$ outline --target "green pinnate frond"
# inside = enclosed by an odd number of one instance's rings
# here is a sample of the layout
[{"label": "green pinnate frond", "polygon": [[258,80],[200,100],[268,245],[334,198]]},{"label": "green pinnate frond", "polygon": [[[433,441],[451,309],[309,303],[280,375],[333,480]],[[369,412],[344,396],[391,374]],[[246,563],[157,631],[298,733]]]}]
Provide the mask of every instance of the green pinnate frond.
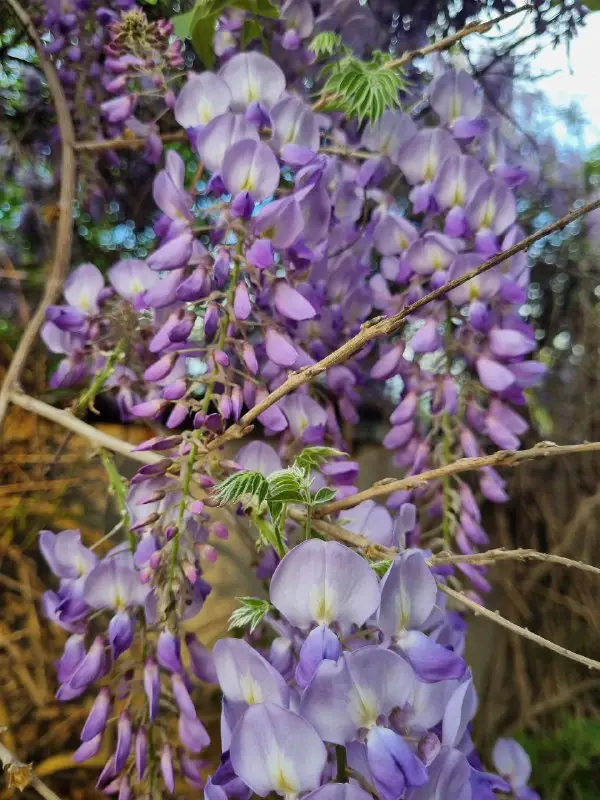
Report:
[{"label": "green pinnate frond", "polygon": [[321,93],[325,110],[338,110],[344,112],[347,117],[374,123],[382,116],[385,110],[400,107],[400,93],[406,85],[401,71],[390,68],[391,57],[377,51],[370,61],[363,61],[351,55],[345,57],[333,65],[328,65],[321,72],[320,77],[325,80]]},{"label": "green pinnate frond", "polygon": [[251,634],[263,620],[266,615],[272,608],[271,604],[267,601],[259,598],[249,597],[241,597],[237,599],[242,603],[238,609],[234,610],[229,619],[229,629],[236,628],[248,628]]},{"label": "green pinnate frond", "polygon": [[342,43],[341,36],[333,32],[326,31],[318,34],[314,37],[308,46],[308,50],[314,54],[318,58],[329,57],[340,50]]},{"label": "green pinnate frond", "polygon": [[240,502],[244,506],[260,510],[267,499],[269,488],[267,481],[261,473],[254,471],[244,470],[231,475],[215,488],[215,493],[220,503],[229,503]]}]

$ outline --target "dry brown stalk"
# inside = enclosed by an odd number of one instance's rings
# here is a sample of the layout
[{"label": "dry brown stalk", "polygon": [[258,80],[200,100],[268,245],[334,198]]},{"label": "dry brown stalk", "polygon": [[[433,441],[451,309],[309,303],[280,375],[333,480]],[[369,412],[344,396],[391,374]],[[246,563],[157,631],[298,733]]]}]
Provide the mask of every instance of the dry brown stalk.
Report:
[{"label": "dry brown stalk", "polygon": [[60,194],[58,203],[59,209],[53,264],[47,280],[41,302],[26,327],[20,340],[5,376],[3,385],[0,389],[0,425],[5,416],[12,388],[17,385],[30,350],[44,321],[47,307],[53,303],[60,293],[70,263],[72,240],[72,204],[75,197],[76,177],[76,167],[74,150],[75,134],[69,108],[55,67],[45,53],[42,41],[30,17],[17,0],[4,0],[24,27],[37,53],[39,64],[45,76],[49,91],[55,107],[61,142]]},{"label": "dry brown stalk", "polygon": [[30,786],[37,791],[39,795],[43,797],[47,800],[61,800],[61,798],[40,780],[35,774],[31,765],[22,763],[0,742],[0,759],[7,777],[9,787],[22,791]]},{"label": "dry brown stalk", "polygon": [[531,448],[519,451],[501,450],[487,456],[463,458],[443,466],[415,475],[396,480],[386,479],[361,492],[325,505],[314,512],[316,518],[354,507],[365,500],[387,495],[397,491],[417,488],[430,481],[442,478],[450,475],[479,470],[485,467],[513,467],[533,459],[579,453],[600,451],[600,442],[588,442],[572,445],[560,445],[547,441],[541,441]]},{"label": "dry brown stalk", "polygon": [[133,446],[123,440],[105,433],[82,421],[69,412],[61,410],[21,392],[13,391],[10,395],[10,401],[14,404],[56,423],[91,442],[98,447],[117,453],[144,464],[155,463],[161,460],[161,456],[149,451],[143,452],[135,451]]},{"label": "dry brown stalk", "polygon": [[[80,152],[101,152],[109,150],[134,150],[144,148],[147,144],[147,139],[133,136],[125,136],[117,138],[105,140],[84,141],[76,142],[74,146],[75,151]],[[160,136],[162,143],[180,142],[188,140],[188,136],[184,130],[171,133],[165,133]]]},{"label": "dry brown stalk", "polygon": [[419,49],[407,51],[386,65],[387,69],[397,69],[402,67],[418,58],[422,58],[433,53],[443,51],[449,49],[466,37],[474,33],[485,34],[496,25],[518,14],[534,10],[535,6],[531,5],[524,5],[487,21],[479,22],[473,22],[468,24],[458,31],[447,36],[437,42]]},{"label": "dry brown stalk", "polygon": [[493,611],[481,605],[462,592],[453,589],[438,581],[439,589],[477,615],[483,616],[499,625],[520,636],[576,662],[580,663],[591,669],[600,670],[600,662],[586,657],[544,638],[526,628],[520,626],[503,617],[497,611]]}]

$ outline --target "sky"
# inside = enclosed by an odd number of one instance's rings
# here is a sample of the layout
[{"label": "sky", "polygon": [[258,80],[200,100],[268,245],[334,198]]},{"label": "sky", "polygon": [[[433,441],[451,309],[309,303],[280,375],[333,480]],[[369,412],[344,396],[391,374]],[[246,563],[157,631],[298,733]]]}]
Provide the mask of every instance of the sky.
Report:
[{"label": "sky", "polygon": [[[588,147],[600,144],[600,11],[588,15],[585,25],[571,45],[569,54],[566,46],[562,44],[553,49],[550,45],[536,55],[532,62],[533,73],[545,76],[536,81],[536,87],[545,92],[554,106],[560,108],[567,108],[572,104],[578,105],[588,120],[585,129],[583,144]],[[571,140],[571,131],[560,121],[554,119],[555,135],[560,139]],[[519,29],[521,34],[527,29]],[[507,28],[512,22],[506,22]]]}]

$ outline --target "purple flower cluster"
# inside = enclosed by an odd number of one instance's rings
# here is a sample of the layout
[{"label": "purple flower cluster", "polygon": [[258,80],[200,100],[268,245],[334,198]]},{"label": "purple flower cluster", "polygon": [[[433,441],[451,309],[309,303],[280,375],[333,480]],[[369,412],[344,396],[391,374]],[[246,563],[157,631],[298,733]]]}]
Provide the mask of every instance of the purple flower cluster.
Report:
[{"label": "purple flower cluster", "polygon": [[[116,748],[98,778],[97,785],[103,792],[126,798],[140,795],[135,786],[152,785],[159,779],[149,754],[159,753],[160,774],[167,790],[173,792],[177,769],[191,787],[202,788],[201,768],[205,765],[195,757],[209,744],[210,739],[196,712],[190,693],[193,689],[192,676],[209,684],[217,681],[211,656],[191,632],[185,635],[188,669],[184,665],[181,638],[170,631],[161,614],[161,597],[149,580],[148,567],[143,566],[150,551],[149,561],[156,571],[160,565],[153,555],[160,555],[157,532],[144,534],[134,555],[122,544],[100,559],[82,544],[79,531],[45,532],[40,533],[40,549],[51,570],[60,580],[58,590],[45,592],[42,604],[45,615],[71,633],[57,667],[59,702],[79,698],[88,689],[96,687],[97,695],[80,735],[81,743],[73,757],[76,762],[86,761],[99,753],[110,719],[116,722]],[[210,588],[198,577],[187,574],[193,584],[192,601],[183,600],[186,611],[179,614],[179,619],[196,614]],[[168,724],[173,711],[178,717],[179,747],[174,750]]]},{"label": "purple flower cluster", "polygon": [[[342,125],[334,129],[331,118],[315,113],[299,95],[287,93],[285,75],[275,62],[258,52],[230,54],[218,73],[190,74],[174,105],[175,118],[186,130],[201,163],[191,186],[186,186],[184,162],[171,150],[154,182],[154,200],[162,213],[154,226],[161,243],[146,261],[122,260],[109,270],[110,290],[92,264],[78,267],[64,291],[69,306],[51,307],[43,336],[50,349],[67,355],[52,379],[55,386],[75,384],[102,367],[107,341],[125,340],[126,357],[108,379],[125,420],[133,416],[159,418],[171,429],[193,424],[203,437],[212,438],[282,383],[289,372],[314,364],[355,334],[376,310],[391,314],[468,272],[524,236],[517,224],[514,191],[528,175],[507,163],[497,120],[487,109],[472,77],[441,66],[427,93],[440,124],[420,128],[403,112],[387,111],[355,141]],[[393,453],[394,464],[413,474],[455,457],[481,455],[487,440],[504,449],[516,448],[529,425],[513,406],[525,406],[525,391],[540,382],[545,366],[531,358],[536,346],[533,328],[517,312],[525,300],[529,273],[526,254],[520,254],[425,306],[397,336],[329,371],[316,391],[304,387],[268,408],[259,417],[267,435],[278,435],[283,454],[294,442],[343,444],[340,422],[356,424],[362,386],[378,385],[397,401],[383,445]],[[429,534],[441,527],[446,544],[451,536],[465,554],[488,542],[470,486],[461,481],[450,487],[437,486],[391,496],[392,509],[418,497]],[[480,492],[493,503],[506,500],[504,482],[491,467],[481,471]],[[481,568],[460,567],[480,594],[489,588]],[[403,201],[389,188],[403,179],[410,190]]]},{"label": "purple flower cluster", "polygon": [[[177,773],[195,787],[203,786],[197,757],[210,741],[193,705],[191,676],[220,684],[223,695],[221,766],[206,785],[207,798],[316,794],[366,796],[365,789],[382,799],[493,800],[495,790],[529,798],[527,760],[516,744],[502,739],[493,755],[502,780],[483,772],[469,732],[478,701],[463,654],[466,624],[437,586],[453,569],[432,571],[425,560],[431,551],[454,544],[466,555],[488,543],[474,489],[465,481],[446,480],[391,495],[386,507],[369,500],[339,514],[337,524],[400,552],[380,580],[363,557],[340,544],[310,538],[281,557],[296,529],[283,518],[279,556],[261,533],[258,578],[269,580],[272,608],[258,637],[218,642],[211,655],[190,635],[182,648],[181,624],[201,611],[210,588],[203,576],[204,563],[217,557],[211,537],[226,538],[229,530],[211,514],[211,488],[240,468],[272,478],[306,446],[344,447],[343,424],[356,425],[365,389],[393,408],[383,444],[395,465],[411,476],[462,456],[479,456],[489,446],[517,449],[528,424],[518,410],[545,370],[532,356],[537,346],[533,329],[518,312],[526,297],[530,269],[523,253],[454,289],[410,316],[403,331],[368,348],[265,409],[257,419],[276,446],[252,441],[226,461],[214,440],[296,372],[329,355],[378,313],[392,314],[473,270],[494,254],[520,240],[515,193],[528,173],[508,162],[496,115],[486,107],[473,78],[438,61],[426,93],[436,120],[420,127],[407,113],[389,110],[361,131],[338,114],[320,114],[307,103],[302,85],[262,52],[236,52],[237,16],[232,12],[218,31],[220,64],[215,72],[192,73],[170,106],[198,158],[189,178],[181,155],[169,149],[153,182],[158,246],[146,260],[122,259],[104,275],[92,263],[78,266],[64,287],[64,304],[49,307],[42,337],[50,350],[63,357],[51,380],[54,387],[77,386],[93,378],[95,390],[110,390],[124,419],[154,419],[173,431],[141,446],[164,457],[141,468],[131,480],[124,517],[132,548],[118,547],[100,560],[82,544],[78,532],[42,533],[41,548],[60,585],[43,599],[47,615],[72,633],[59,666],[59,699],[71,699],[102,682],[75,758],[83,760],[97,753],[110,718],[117,720],[117,747],[99,778],[99,788],[126,798],[162,783],[172,794]],[[140,78],[168,96],[162,66],[179,67],[180,55],[168,28],[131,9],[110,24],[107,67],[116,76],[104,111],[112,133],[130,127]],[[328,460],[302,479],[310,484],[309,500],[320,490],[339,499],[357,493],[358,464],[329,452]],[[275,46],[309,64],[306,40],[313,28],[311,7],[296,1],[285,4]],[[495,503],[507,499],[503,479],[489,467],[478,480],[482,496]],[[482,567],[459,564],[478,601],[490,589]],[[269,526],[263,502],[236,509]],[[151,130],[148,156],[160,161],[162,145]],[[172,746],[168,718],[175,712],[180,746]],[[147,37],[137,52],[133,32]],[[192,499],[192,480],[205,499]],[[267,627],[277,635],[265,645]]]},{"label": "purple flower cluster", "polygon": [[[380,583],[364,558],[339,543],[311,540],[292,549],[278,565],[270,585],[270,601],[281,617],[270,622],[277,635],[263,655],[243,640],[227,639],[218,642],[213,651],[215,669],[222,692],[222,763],[205,788],[207,798],[266,796],[273,791],[282,796],[344,796],[359,800],[373,795],[386,800],[442,797],[446,800],[495,797],[495,790],[530,799],[538,796],[526,786],[530,768],[524,752],[512,740],[499,740],[493,756],[502,778],[484,772],[470,736],[470,725],[478,700],[462,655],[462,631],[445,611],[444,598],[421,550],[412,549],[399,555]],[[455,646],[442,645],[453,635]]]}]

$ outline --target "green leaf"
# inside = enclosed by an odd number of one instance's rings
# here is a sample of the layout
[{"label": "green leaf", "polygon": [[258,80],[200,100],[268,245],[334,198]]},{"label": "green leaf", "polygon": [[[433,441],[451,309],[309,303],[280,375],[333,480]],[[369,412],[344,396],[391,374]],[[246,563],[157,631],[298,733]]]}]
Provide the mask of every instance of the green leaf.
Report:
[{"label": "green leaf", "polygon": [[304,470],[310,470],[318,467],[331,458],[338,457],[347,457],[347,454],[334,448],[323,446],[306,447],[294,460],[294,466]]},{"label": "green leaf", "polygon": [[382,561],[371,562],[370,566],[374,570],[378,577],[383,577],[393,563],[391,560],[380,560]]},{"label": "green leaf", "polygon": [[260,511],[264,505],[269,492],[269,484],[261,473],[254,471],[244,470],[228,477],[214,490],[219,501],[223,503],[230,503],[239,502],[243,505]]},{"label": "green leaf", "polygon": [[251,634],[263,620],[266,615],[273,608],[269,602],[262,599],[250,597],[241,597],[236,599],[240,600],[241,606],[232,613],[229,619],[229,629],[236,628],[248,628]]},{"label": "green leaf", "polygon": [[389,68],[392,58],[388,54],[375,51],[370,61],[364,61],[349,54],[337,63],[336,69],[327,68],[321,72],[321,78],[326,79],[320,95],[331,98],[324,110],[341,110],[350,118],[357,118],[359,122],[366,120],[372,123],[381,117],[386,109],[400,107],[399,93],[406,86],[402,72],[398,69]]},{"label": "green leaf", "polygon": [[175,35],[181,39],[187,39],[190,35],[193,16],[193,10],[186,13],[179,14],[174,16],[170,20],[174,27]]},{"label": "green leaf", "polygon": [[213,48],[213,41],[218,14],[213,14],[208,16],[204,16],[199,19],[194,18],[191,33],[191,40],[195,51],[207,69],[211,69],[214,65],[215,60],[215,56]]},{"label": "green leaf", "polygon": [[254,5],[253,13],[263,17],[266,17],[272,19],[278,19],[280,15],[277,6],[269,0],[253,0],[253,7]]},{"label": "green leaf", "polygon": [[333,32],[325,31],[316,35],[308,45],[308,50],[313,53],[318,58],[331,56],[340,49],[342,42],[341,36]]},{"label": "green leaf", "polygon": [[259,24],[253,19],[246,19],[243,24],[241,36],[241,50],[245,49],[251,42],[261,37],[262,30]]},{"label": "green leaf", "polygon": [[272,473],[267,479],[269,487],[269,500],[284,503],[303,503],[306,495],[302,492],[305,487],[302,475],[290,469],[284,469]]},{"label": "green leaf", "polygon": [[260,541],[267,546],[272,546],[280,557],[285,556],[285,546],[280,529],[276,527],[263,517],[257,515],[253,515],[252,520],[258,530]]},{"label": "green leaf", "polygon": [[336,495],[336,490],[328,487],[322,487],[317,491],[313,497],[312,504],[315,505],[324,504],[330,502]]}]

